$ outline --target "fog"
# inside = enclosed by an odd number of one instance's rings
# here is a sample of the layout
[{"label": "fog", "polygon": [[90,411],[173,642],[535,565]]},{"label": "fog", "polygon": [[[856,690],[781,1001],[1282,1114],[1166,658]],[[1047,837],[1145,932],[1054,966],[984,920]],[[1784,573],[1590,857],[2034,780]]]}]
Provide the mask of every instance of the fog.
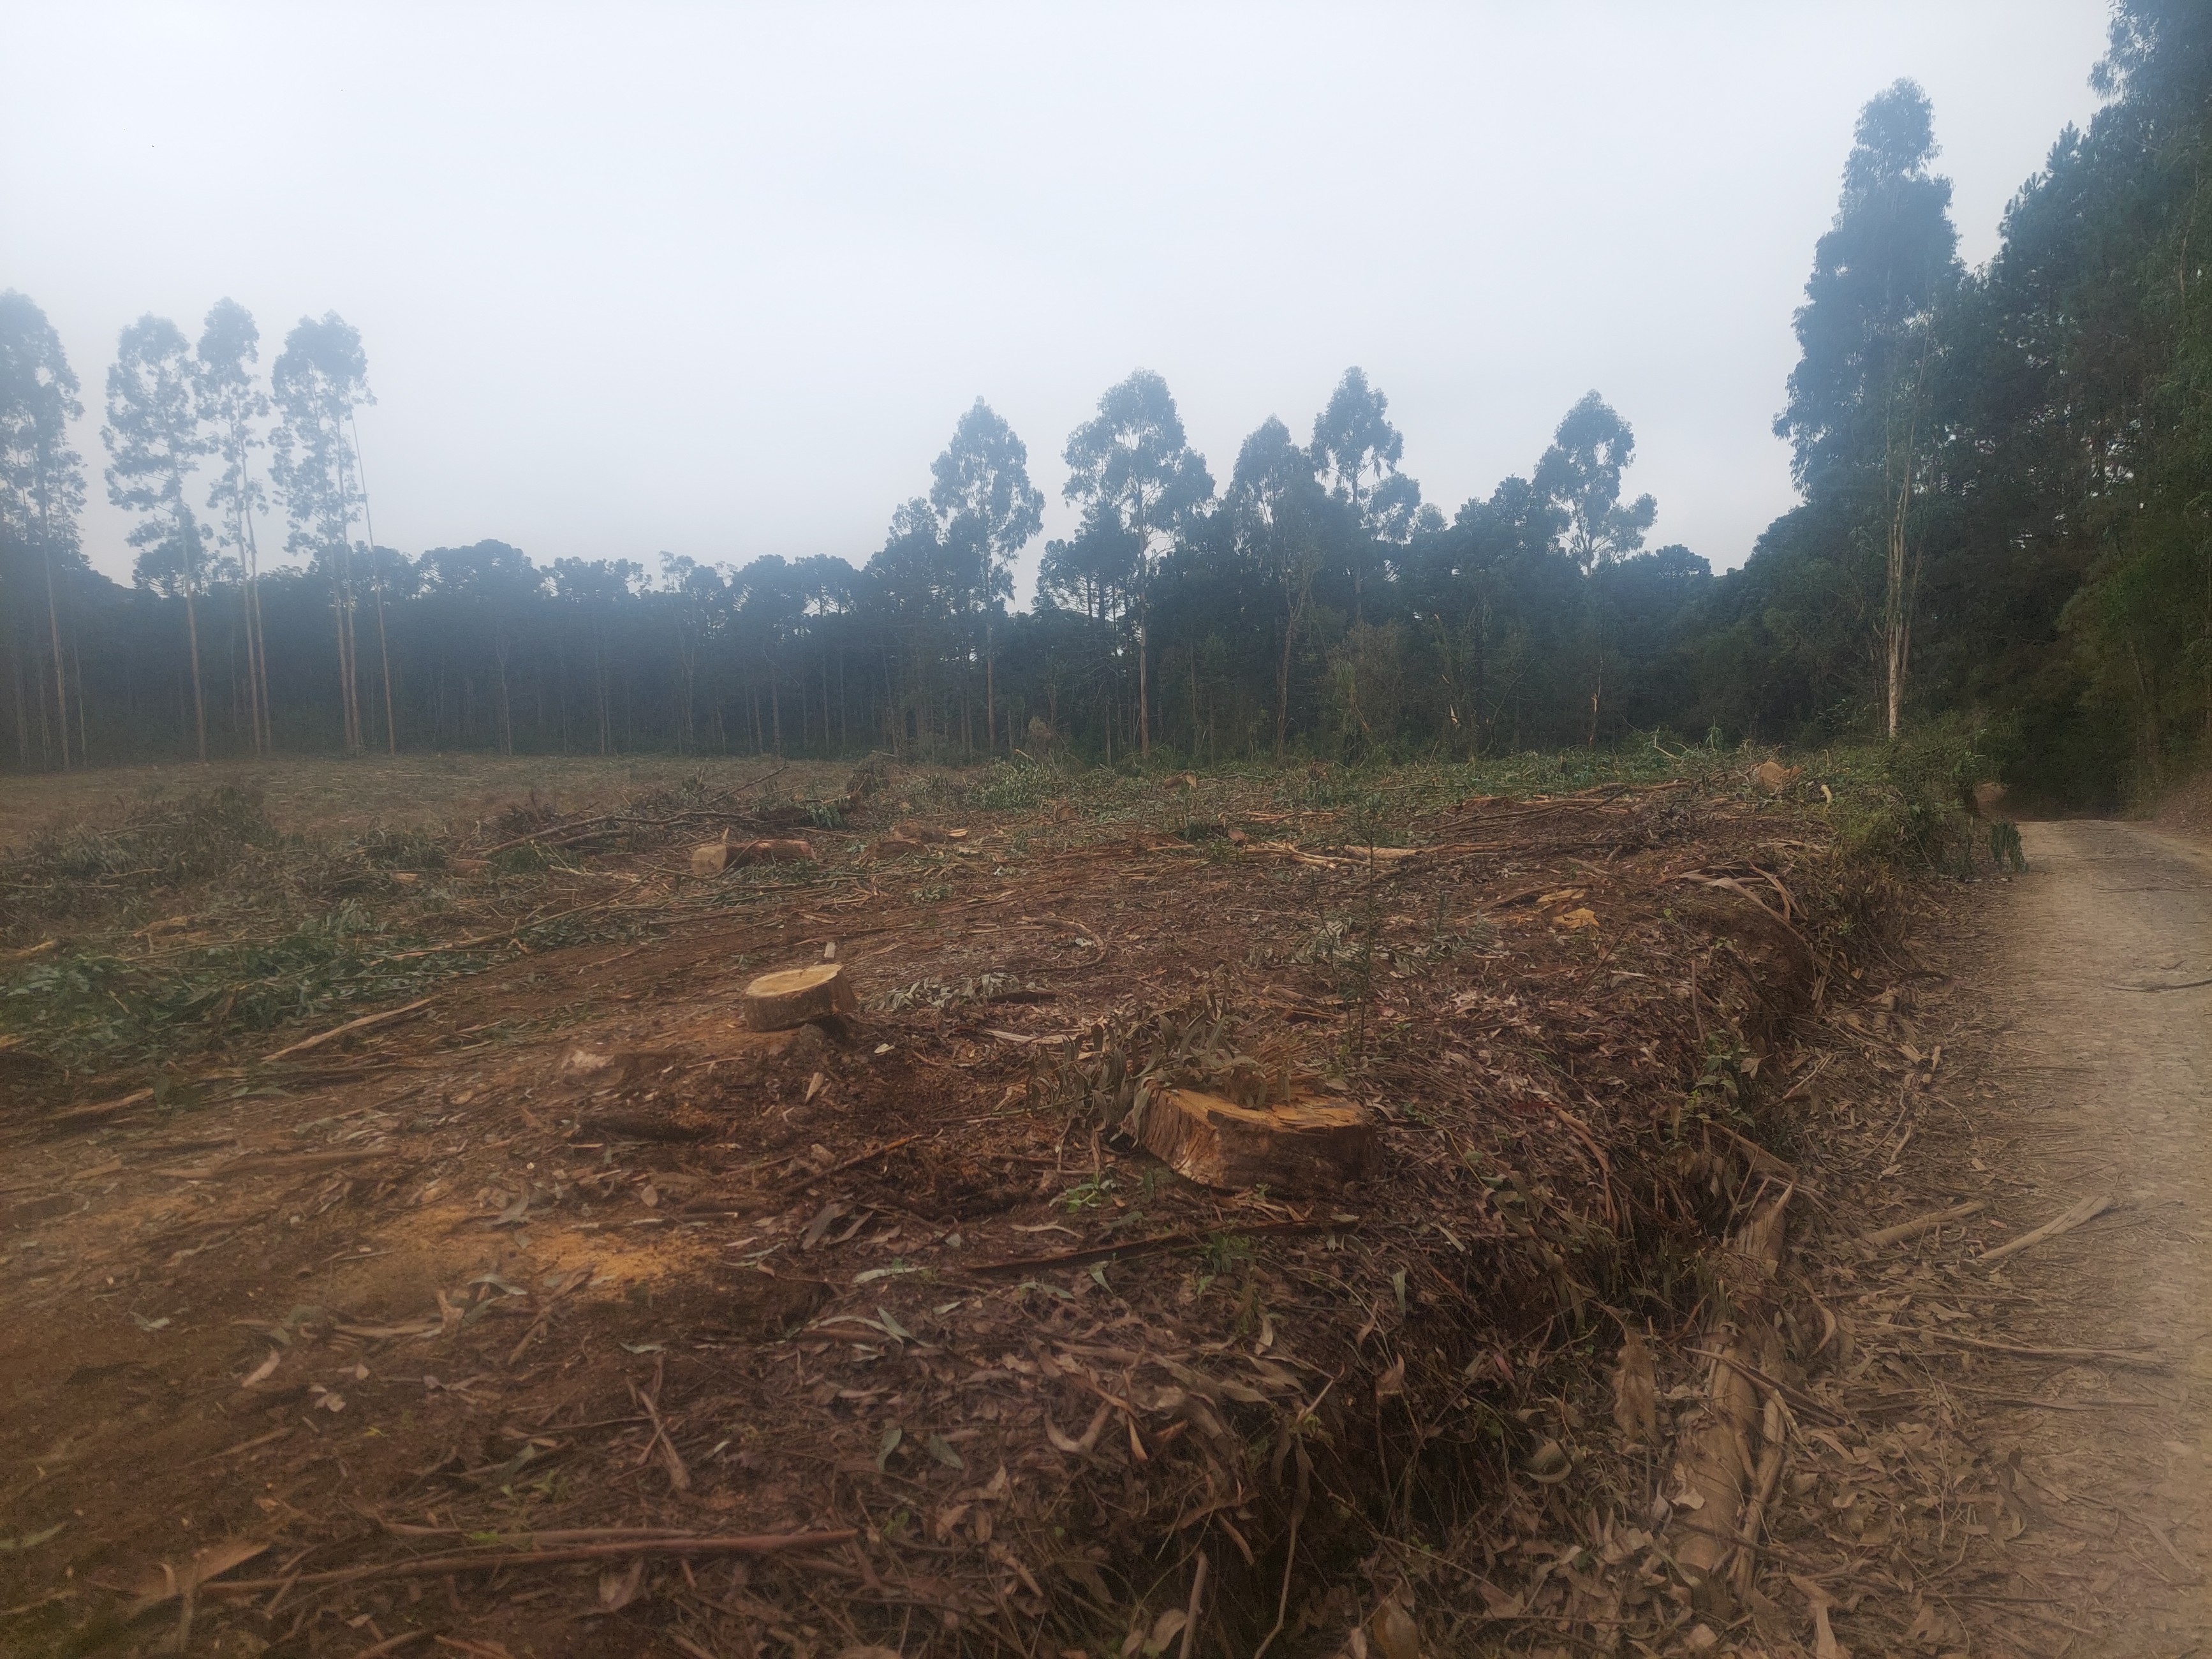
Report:
[{"label": "fog", "polygon": [[98,486],[100,388],[120,325],[151,309],[188,328],[225,294],[256,313],[265,369],[298,317],[336,309],[362,331],[378,404],[361,421],[377,539],[406,551],[497,536],[532,554],[741,562],[764,552],[866,558],[979,392],[1014,424],[1061,531],[1060,448],[1104,386],[1140,364],[1164,374],[1219,481],[1244,434],[1273,412],[1302,436],[1346,366],[1364,367],[1406,436],[1404,466],[1446,512],[1533,462],[1570,403],[1595,386],[1635,425],[1639,451],[1628,489],[1659,497],[1655,542],[1680,541],[1726,568],[1795,497],[1772,421],[1796,349],[1789,325],[1863,100],[1902,75],[1929,91],[1967,258],[1986,258],[2004,205],[2067,121],[2087,121],[2106,17],[2099,0],[1996,4],[1401,7],[116,8],[8,5],[10,94],[0,107],[0,278],[48,310],[86,386],[79,444],[95,473],[85,545],[98,567],[127,580],[126,525]]}]

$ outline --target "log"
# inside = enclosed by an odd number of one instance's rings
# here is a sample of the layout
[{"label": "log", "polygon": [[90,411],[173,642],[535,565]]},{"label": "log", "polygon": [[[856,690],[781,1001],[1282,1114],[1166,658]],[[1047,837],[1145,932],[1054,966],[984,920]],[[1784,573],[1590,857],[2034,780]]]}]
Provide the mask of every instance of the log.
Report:
[{"label": "log", "polygon": [[1190,1181],[1216,1189],[1243,1190],[1264,1185],[1272,1193],[1298,1194],[1330,1192],[1371,1173],[1378,1148],[1377,1131],[1366,1109],[1355,1104],[1303,1099],[1253,1109],[1198,1090],[1170,1090],[1148,1102],[1138,1128],[1138,1139],[1147,1150]]},{"label": "log", "polygon": [[789,1030],[810,1022],[858,1014],[858,1000],[842,963],[819,963],[804,968],[767,974],[756,978],[745,988],[741,1000],[746,1023],[757,1032]]},{"label": "log", "polygon": [[800,839],[765,839],[736,842],[725,839],[698,845],[692,849],[690,863],[693,874],[714,875],[733,867],[767,863],[814,862],[815,855],[810,844]]}]

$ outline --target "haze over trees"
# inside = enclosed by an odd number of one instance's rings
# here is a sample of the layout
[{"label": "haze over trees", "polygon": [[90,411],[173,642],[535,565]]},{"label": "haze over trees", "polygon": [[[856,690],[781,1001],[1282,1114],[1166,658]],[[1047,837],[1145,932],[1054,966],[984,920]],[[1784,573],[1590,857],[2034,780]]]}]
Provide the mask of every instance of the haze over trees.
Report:
[{"label": "haze over trees", "polygon": [[[1010,610],[1012,562],[1040,534],[1044,495],[1024,441],[978,398],[872,553],[714,567],[683,557],[532,560],[497,540],[404,554],[374,540],[353,412],[372,395],[365,344],[336,314],[292,328],[262,386],[254,319],[223,300],[191,343],[175,322],[148,316],[124,329],[106,385],[106,487],[137,518],[133,586],[93,573],[77,540],[86,465],[68,442],[80,387],[41,312],[21,294],[0,295],[0,760],[26,769],[149,757],[365,748],[841,755],[875,748],[955,759],[1067,747],[1102,760],[1168,750],[1179,759],[1443,755],[1613,741],[1639,732],[1807,741],[1964,718],[2017,781],[2078,800],[2112,800],[2212,752],[2212,348],[2197,223],[2211,179],[2212,15],[2178,0],[2127,0],[2095,76],[2108,101],[2086,131],[2067,130],[2007,210],[1999,252],[1979,270],[1961,266],[1929,100],[1902,81],[1865,106],[1795,322],[1801,358],[1777,397],[1801,499],[1725,576],[1687,548],[1646,546],[1657,504],[1626,493],[1632,425],[1595,390],[1529,442],[1530,466],[1449,514],[1424,502],[1383,391],[1353,367],[1316,404],[1259,419],[1218,486],[1161,376],[1141,368],[1108,390],[1060,451],[1075,528],[1043,549],[1034,608]],[[256,511],[282,511],[291,563],[262,564]]]}]

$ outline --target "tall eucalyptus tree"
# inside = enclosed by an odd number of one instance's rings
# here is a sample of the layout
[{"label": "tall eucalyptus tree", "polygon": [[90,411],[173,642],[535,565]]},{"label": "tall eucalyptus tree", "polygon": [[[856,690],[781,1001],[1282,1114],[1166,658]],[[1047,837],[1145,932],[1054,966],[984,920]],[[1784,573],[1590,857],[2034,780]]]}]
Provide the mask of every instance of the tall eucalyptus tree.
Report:
[{"label": "tall eucalyptus tree", "polygon": [[196,349],[195,386],[198,414],[221,469],[210,488],[205,503],[217,515],[217,540],[239,561],[244,574],[242,594],[246,630],[252,740],[256,754],[268,751],[272,743],[266,650],[260,601],[256,519],[267,494],[253,471],[253,452],[267,447],[258,426],[269,415],[269,400],[258,381],[258,329],[249,310],[226,297],[210,309]]},{"label": "tall eucalyptus tree", "polygon": [[995,753],[996,692],[992,623],[999,602],[1012,596],[1011,562],[1041,529],[1043,497],[1028,477],[1025,447],[1006,422],[980,397],[957,424],[951,441],[933,464],[931,505],[944,520],[943,541],[975,575],[970,603],[980,615],[985,677],[986,750]]},{"label": "tall eucalyptus tree", "polygon": [[[10,540],[38,550],[44,589],[55,704],[55,728],[62,769],[69,769],[70,703],[58,594],[57,566],[82,566],[76,520],[86,499],[82,460],[69,442],[68,424],[82,415],[78,381],[58,337],[40,307],[21,292],[0,291],[0,544]],[[18,694],[18,752],[28,763],[27,723]],[[82,708],[79,703],[79,760],[84,759]]]},{"label": "tall eucalyptus tree", "polygon": [[1911,539],[1916,504],[1936,448],[1928,413],[1930,369],[1939,348],[1938,319],[1962,279],[1950,214],[1951,182],[1929,170],[1936,151],[1929,100],[1916,82],[1902,79],[1868,102],[1859,118],[1832,228],[1817,242],[1813,270],[1794,321],[1802,356],[1788,382],[1789,401],[1774,429],[1793,445],[1793,475],[1811,501],[1827,498],[1854,538],[1879,541],[1881,548],[1881,675],[1887,731],[1894,738],[1901,720],[1920,557]]},{"label": "tall eucalyptus tree", "polygon": [[352,412],[373,398],[368,386],[366,360],[358,331],[332,311],[319,320],[304,317],[290,332],[271,373],[271,394],[280,421],[272,438],[272,478],[291,526],[286,546],[321,567],[331,586],[337,641],[345,747],[355,751],[365,746],[354,623],[356,600],[350,525],[362,500],[351,441]]},{"label": "tall eucalyptus tree", "polygon": [[195,393],[195,365],[190,343],[173,321],[149,313],[123,329],[116,361],[108,372],[102,439],[112,458],[105,476],[112,503],[142,516],[127,539],[140,550],[135,575],[141,585],[181,596],[184,605],[198,761],[208,762],[207,725],[196,606],[205,571],[202,530],[186,497],[186,478],[213,446],[202,434]]},{"label": "tall eucalyptus tree", "polygon": [[1166,542],[1212,498],[1214,484],[1202,456],[1190,447],[1170,392],[1160,374],[1140,368],[1101,396],[1097,415],[1072,433],[1062,456],[1072,474],[1063,488],[1064,499],[1089,511],[1113,517],[1133,540],[1137,564],[1135,586],[1138,650],[1137,723],[1140,754],[1150,755],[1148,677],[1150,611],[1155,562]]}]

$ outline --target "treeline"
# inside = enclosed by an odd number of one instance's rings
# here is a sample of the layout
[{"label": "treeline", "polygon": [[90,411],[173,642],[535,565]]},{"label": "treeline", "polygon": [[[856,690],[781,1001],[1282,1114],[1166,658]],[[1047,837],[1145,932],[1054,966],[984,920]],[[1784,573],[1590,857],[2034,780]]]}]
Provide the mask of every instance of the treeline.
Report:
[{"label": "treeline", "polygon": [[[1144,370],[1108,391],[1060,453],[1076,532],[1045,546],[1036,605],[1010,611],[1012,563],[1039,533],[1044,501],[1022,441],[979,399],[872,557],[761,558],[740,568],[568,558],[543,568],[499,541],[405,556],[374,543],[352,420],[369,391],[361,340],[335,315],[293,329],[262,386],[252,319],[224,301],[195,341],[155,317],[125,329],[105,391],[106,488],[137,520],[133,587],[93,574],[76,544],[86,467],[67,443],[80,390],[45,319],[22,295],[0,296],[0,584],[12,765],[29,769],[148,757],[338,748],[839,754],[872,748],[953,758],[1068,746],[1101,759],[1165,749],[1181,759],[1439,754],[1608,742],[1638,732],[1807,741],[1962,716],[2015,781],[2077,799],[2110,799],[2202,762],[2212,740],[2212,501],[2201,250],[2212,13],[2174,0],[2129,0],[2094,76],[2107,101],[2086,133],[2069,130],[2007,211],[2000,253],[1981,271],[1961,267],[1927,99],[1902,82],[1867,105],[1796,325],[1802,350],[1780,416],[1802,497],[1724,577],[1682,547],[1646,548],[1656,504],[1622,497],[1633,434],[1595,392],[1571,409],[1530,467],[1446,517],[1406,474],[1385,396],[1351,369],[1302,436],[1271,417],[1218,477],[1188,443],[1167,386]],[[292,563],[269,569],[254,539],[264,502],[282,512]]]}]

